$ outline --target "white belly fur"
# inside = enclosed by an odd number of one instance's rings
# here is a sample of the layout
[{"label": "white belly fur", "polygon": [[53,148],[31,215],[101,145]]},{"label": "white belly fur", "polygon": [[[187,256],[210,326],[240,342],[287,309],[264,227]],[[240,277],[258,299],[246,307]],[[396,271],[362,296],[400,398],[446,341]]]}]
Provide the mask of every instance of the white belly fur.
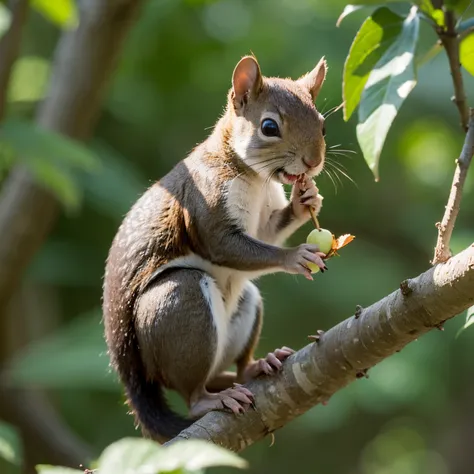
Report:
[{"label": "white belly fur", "polygon": [[[178,258],[159,268],[151,277],[151,280],[166,269],[176,267],[186,267],[199,269],[210,275],[201,279],[201,289],[204,297],[208,303],[212,313],[218,341],[215,357],[209,376],[213,375],[215,371],[220,369],[222,364],[226,358],[226,349],[236,341],[229,340],[236,337],[229,332],[231,319],[238,307],[240,297],[247,282],[271,271],[253,272],[243,272],[225,267],[215,265],[196,254],[192,253],[182,257]],[[227,210],[230,216],[234,219],[245,229],[247,234],[253,237],[258,238],[263,225],[267,222],[272,212],[276,209],[280,209],[286,206],[287,202],[282,186],[277,183],[272,182],[265,185],[261,182],[249,182],[239,177],[228,183]],[[242,328],[242,332],[247,332],[252,328]]]}]

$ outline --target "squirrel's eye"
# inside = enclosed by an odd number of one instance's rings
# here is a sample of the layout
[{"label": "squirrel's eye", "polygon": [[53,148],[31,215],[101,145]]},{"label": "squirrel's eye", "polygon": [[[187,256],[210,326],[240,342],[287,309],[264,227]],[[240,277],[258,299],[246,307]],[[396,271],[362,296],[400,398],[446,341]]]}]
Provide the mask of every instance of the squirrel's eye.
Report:
[{"label": "squirrel's eye", "polygon": [[324,138],[326,135],[326,131],[325,126],[323,126],[322,130],[322,134]]},{"label": "squirrel's eye", "polygon": [[268,119],[268,118],[263,120],[261,124],[261,128],[263,135],[270,137],[280,137],[280,131],[278,125],[273,119]]}]

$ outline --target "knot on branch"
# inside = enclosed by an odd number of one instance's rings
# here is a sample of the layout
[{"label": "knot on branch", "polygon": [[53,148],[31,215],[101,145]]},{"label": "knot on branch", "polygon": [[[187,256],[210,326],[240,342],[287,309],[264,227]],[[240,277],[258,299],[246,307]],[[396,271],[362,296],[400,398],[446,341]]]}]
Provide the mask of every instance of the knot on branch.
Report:
[{"label": "knot on branch", "polygon": [[410,280],[407,279],[407,280],[402,281],[400,284],[400,290],[403,296],[408,296],[413,292],[413,288],[410,285]]},{"label": "knot on branch", "polygon": [[356,309],[354,315],[355,319],[358,319],[361,315],[363,311],[364,308],[360,305],[356,305]]}]

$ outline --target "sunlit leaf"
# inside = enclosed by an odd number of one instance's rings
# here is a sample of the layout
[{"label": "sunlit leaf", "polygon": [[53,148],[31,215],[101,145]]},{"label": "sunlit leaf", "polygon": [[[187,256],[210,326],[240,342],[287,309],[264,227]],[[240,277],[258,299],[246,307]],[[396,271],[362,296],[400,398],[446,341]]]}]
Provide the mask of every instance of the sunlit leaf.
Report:
[{"label": "sunlit leaf", "polygon": [[355,5],[349,4],[345,6],[343,11],[338,18],[336,24],[337,28],[341,24],[342,20],[349,15],[354,12],[364,8],[364,5]]},{"label": "sunlit leaf", "polygon": [[21,351],[15,354],[9,362],[5,371],[7,379],[12,386],[29,386],[33,385],[45,388],[74,388],[115,391],[119,389],[116,379],[110,373],[108,366],[109,361],[106,355],[106,349],[101,322],[101,313],[98,309],[75,319],[46,338],[34,342]]},{"label": "sunlit leaf", "polygon": [[363,23],[352,44],[344,66],[343,81],[344,117],[346,121],[350,118],[360,101],[362,92],[372,70],[387,50],[391,47],[398,37],[403,27],[403,18],[385,7],[378,9]]},{"label": "sunlit leaf", "polygon": [[134,438],[124,438],[108,446],[103,452],[98,460],[98,464],[101,474],[123,474],[137,470],[141,467],[146,466],[147,470],[150,474],[158,472],[159,455],[163,448],[150,440]]},{"label": "sunlit leaf", "polygon": [[54,23],[63,28],[73,28],[77,26],[78,22],[78,15],[76,5],[74,0],[32,0],[32,6],[49,20]]},{"label": "sunlit leaf", "polygon": [[472,75],[474,75],[474,33],[462,39],[460,45],[460,60],[463,67]]},{"label": "sunlit leaf", "polygon": [[37,465],[36,468],[38,474],[84,474],[83,470],[80,471],[78,470],[65,467],[58,466],[44,465]]},{"label": "sunlit leaf", "polygon": [[389,129],[403,102],[412,90],[416,84],[416,74],[414,61],[419,31],[419,18],[414,7],[404,21],[400,32],[392,41],[391,45],[377,62],[370,74],[363,91],[359,108],[359,123],[357,127],[357,137],[365,158],[377,181],[378,179],[378,168],[380,155]]},{"label": "sunlit leaf", "polygon": [[467,310],[466,321],[464,327],[465,329],[471,325],[474,324],[474,306],[472,306]]},{"label": "sunlit leaf", "polygon": [[458,330],[456,337],[457,337],[464,331],[472,325],[474,324],[474,305],[467,309],[466,318],[464,325]]},{"label": "sunlit leaf", "polygon": [[10,25],[11,21],[11,13],[9,9],[2,3],[0,3],[0,38],[3,36],[8,29]]},{"label": "sunlit leaf", "polygon": [[157,473],[186,472],[195,472],[207,467],[218,466],[246,467],[247,463],[235,454],[213,444],[199,440],[184,440],[164,448],[149,440],[134,438],[125,438],[114,443],[105,449],[98,461],[98,469],[101,474],[123,474],[142,470],[150,474]]},{"label": "sunlit leaf", "polygon": [[16,120],[6,120],[0,127],[0,141],[10,145],[18,154],[28,158],[38,158],[59,164],[63,163],[88,172],[97,171],[100,167],[100,163],[95,155],[84,145],[79,142],[54,132],[42,128],[31,122]]},{"label": "sunlit leaf", "polygon": [[[82,192],[72,176],[66,171],[47,161],[39,160],[25,160],[27,165],[37,182],[53,193],[56,197],[64,206],[68,211],[72,212],[77,211],[82,201]],[[24,159],[24,155],[21,157]]]},{"label": "sunlit leaf", "polygon": [[354,5],[379,5],[389,3],[398,3],[401,1],[399,0],[353,0],[351,3]]},{"label": "sunlit leaf", "polygon": [[10,463],[21,467],[23,457],[23,453],[21,441],[18,433],[14,427],[4,422],[0,421],[0,458],[4,459]]},{"label": "sunlit leaf", "polygon": [[40,99],[45,95],[47,82],[49,74],[49,62],[43,58],[32,56],[22,57],[16,61],[13,67],[12,74],[8,90],[8,99],[10,102],[15,101],[36,101]]},{"label": "sunlit leaf", "polygon": [[431,19],[439,26],[444,26],[445,22],[444,13],[441,9],[436,9],[432,4],[431,0],[419,0],[415,2],[418,5],[420,9],[427,17]]},{"label": "sunlit leaf", "polygon": [[219,446],[200,440],[184,440],[175,443],[163,450],[160,456],[160,471],[165,472],[172,471],[176,469],[182,469],[193,472],[202,469],[215,466],[226,466],[238,468],[243,468],[247,467],[247,462],[235,454]]}]

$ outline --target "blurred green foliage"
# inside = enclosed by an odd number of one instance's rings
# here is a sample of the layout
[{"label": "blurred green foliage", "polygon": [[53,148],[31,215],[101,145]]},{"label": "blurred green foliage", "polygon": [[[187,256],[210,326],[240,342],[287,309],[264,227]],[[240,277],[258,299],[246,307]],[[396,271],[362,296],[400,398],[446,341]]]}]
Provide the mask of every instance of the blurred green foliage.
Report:
[{"label": "blurred green foliage", "polygon": [[[26,28],[21,58],[16,64],[9,90],[8,121],[1,125],[0,181],[18,159],[33,165],[42,184],[49,187],[74,213],[65,213],[27,271],[27,284],[49,289],[58,304],[43,309],[40,325],[49,328],[61,322],[45,336],[20,345],[10,359],[6,373],[11,385],[46,388],[64,420],[99,453],[110,443],[126,436],[139,436],[123,403],[121,388],[109,369],[100,316],[102,274],[110,243],[125,213],[145,188],[165,174],[199,142],[204,139],[222,111],[234,66],[243,54],[256,53],[264,74],[298,77],[313,67],[323,54],[329,62],[329,74],[316,106],[323,112],[341,103],[343,66],[355,34],[368,10],[356,10],[336,29],[335,22],[345,6],[343,1],[301,0],[259,0],[148,0],[130,36],[108,91],[93,141],[84,146],[39,130],[28,123],[46,93],[59,27],[72,27],[77,17],[72,0],[57,2],[59,11],[51,13],[52,2],[34,1],[41,12],[33,12]],[[281,274],[265,277],[259,283],[265,302],[265,324],[259,350],[260,355],[284,344],[298,348],[307,343],[306,335],[329,327],[352,314],[357,304],[367,306],[397,288],[400,281],[428,269],[436,237],[435,221],[441,220],[462,138],[455,107],[451,104],[452,85],[445,55],[440,54],[418,71],[418,85],[400,110],[382,150],[381,183],[375,183],[357,144],[355,119],[345,123],[340,112],[331,115],[326,122],[328,144],[357,152],[332,155],[347,176],[324,174],[316,181],[325,199],[319,221],[336,234],[350,232],[358,237],[339,259],[330,260],[330,272],[316,275],[314,282]],[[274,448],[268,439],[242,453],[250,462],[249,472],[262,474],[292,471],[349,474],[446,474],[453,460],[452,443],[463,445],[467,473],[474,460],[469,440],[461,436],[465,419],[474,423],[473,403],[464,403],[473,386],[466,378],[474,368],[474,350],[470,329],[454,336],[467,320],[460,317],[448,323],[444,332],[430,333],[371,371],[369,379],[361,379],[333,397],[327,406],[318,406],[277,433]],[[474,241],[474,180],[471,172],[451,246],[458,252]],[[1,454],[17,460],[17,439],[10,428],[1,424]],[[421,28],[417,55],[430,50],[436,38],[430,28]],[[289,243],[303,243],[311,227],[309,223],[292,237]],[[466,75],[466,89],[472,105],[474,80]],[[454,417],[456,406],[462,406],[464,417]],[[1,9],[0,30],[8,19]],[[181,402],[171,393],[171,402],[179,407]],[[17,328],[31,335],[35,328]]]},{"label": "blurred green foliage", "polygon": [[[247,466],[246,462],[235,454],[215,445],[199,440],[182,440],[171,446],[162,447],[150,440],[131,438],[125,438],[112,444],[105,449],[94,464],[94,469],[103,474],[128,474],[141,472],[149,474],[203,474],[205,469],[214,466],[231,466],[237,468],[243,468]],[[37,468],[39,474],[80,474],[84,471],[40,464]]]}]

